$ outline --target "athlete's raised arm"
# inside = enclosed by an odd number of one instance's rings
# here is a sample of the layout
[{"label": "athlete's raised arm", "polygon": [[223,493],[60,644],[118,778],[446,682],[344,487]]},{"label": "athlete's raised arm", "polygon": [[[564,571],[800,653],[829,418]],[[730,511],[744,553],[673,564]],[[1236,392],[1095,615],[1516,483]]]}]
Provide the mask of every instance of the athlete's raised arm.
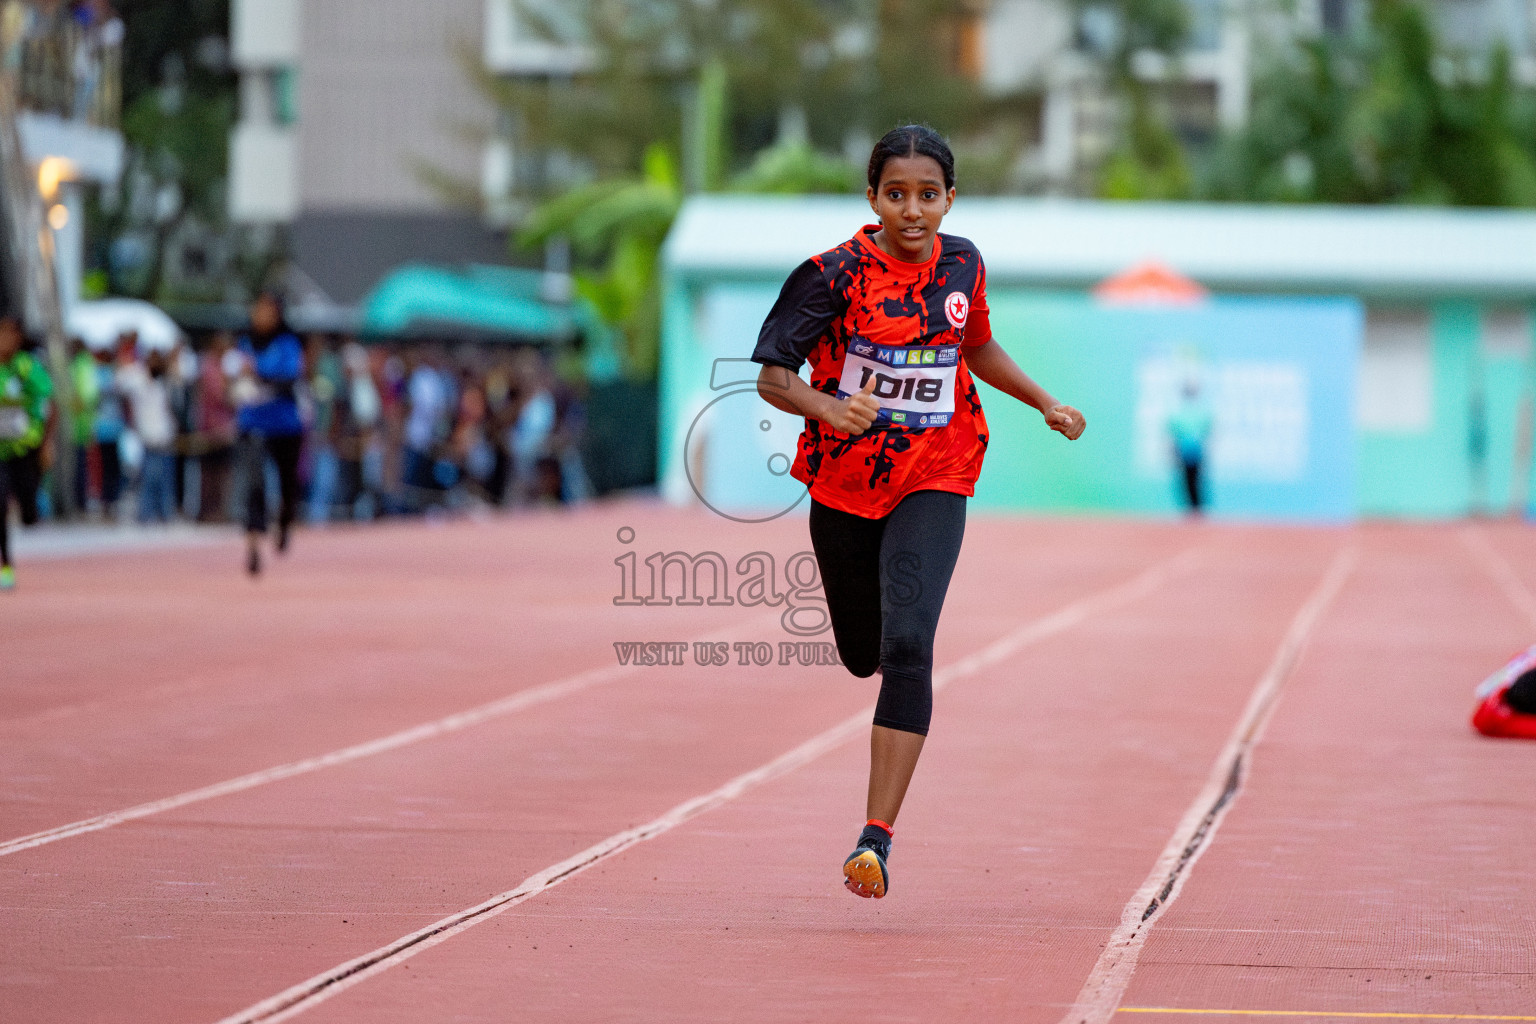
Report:
[{"label": "athlete's raised arm", "polygon": [[1070,440],[1076,440],[1085,431],[1086,419],[1080,411],[1059,401],[1025,373],[994,339],[984,344],[964,349],[963,356],[967,366],[974,375],[993,387],[1040,411],[1051,429],[1061,433]]},{"label": "athlete's raised arm", "polygon": [[764,365],[760,371],[757,387],[759,395],[771,405],[782,411],[818,420],[835,430],[853,435],[862,435],[878,417],[879,404],[871,395],[876,383],[872,376],[861,390],[845,399],[838,399],[812,388],[797,374],[782,366]]}]

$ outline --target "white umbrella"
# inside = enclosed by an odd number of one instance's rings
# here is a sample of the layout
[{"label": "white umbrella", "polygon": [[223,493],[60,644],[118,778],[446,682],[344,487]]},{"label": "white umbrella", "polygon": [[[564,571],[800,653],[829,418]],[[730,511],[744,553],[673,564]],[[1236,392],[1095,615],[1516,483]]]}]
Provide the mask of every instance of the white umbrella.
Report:
[{"label": "white umbrella", "polygon": [[146,301],[126,298],[112,298],[99,300],[76,302],[68,312],[65,329],[71,337],[80,337],[90,349],[101,350],[114,346],[122,332],[137,331],[140,347],[165,351],[173,349],[181,337],[181,330],[164,311]]}]

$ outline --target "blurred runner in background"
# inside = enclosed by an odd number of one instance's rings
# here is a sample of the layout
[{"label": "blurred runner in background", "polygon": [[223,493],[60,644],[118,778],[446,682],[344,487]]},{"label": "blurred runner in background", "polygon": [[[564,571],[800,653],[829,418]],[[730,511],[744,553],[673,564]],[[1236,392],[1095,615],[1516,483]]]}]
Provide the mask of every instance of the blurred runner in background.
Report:
[{"label": "blurred runner in background", "polygon": [[0,317],[0,590],[9,590],[15,587],[15,574],[10,558],[9,535],[9,509],[13,498],[19,507],[23,525],[33,525],[38,519],[38,490],[49,461],[49,446],[53,427],[52,382],[41,360],[23,349],[23,335],[19,321],[13,316]]},{"label": "blurred runner in background", "polygon": [[299,413],[296,390],[304,371],[304,353],[300,341],[286,326],[280,301],[274,293],[264,292],[252,303],[250,333],[240,339],[239,350],[244,357],[232,393],[238,411],[237,420],[245,483],[244,522],[247,538],[247,571],[253,576],[261,573],[260,541],[268,529],[266,463],[269,456],[276,467],[280,494],[276,549],[286,551],[299,500],[298,465],[302,446],[303,424]]}]

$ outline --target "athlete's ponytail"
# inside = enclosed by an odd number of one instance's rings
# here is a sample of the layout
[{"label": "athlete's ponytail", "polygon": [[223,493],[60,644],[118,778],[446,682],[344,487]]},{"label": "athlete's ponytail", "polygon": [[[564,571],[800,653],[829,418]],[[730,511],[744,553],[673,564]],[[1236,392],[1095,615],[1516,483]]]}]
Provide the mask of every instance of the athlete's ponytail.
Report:
[{"label": "athlete's ponytail", "polygon": [[955,186],[954,157],[948,145],[939,133],[926,125],[913,124],[895,128],[882,137],[873,149],[868,168],[868,181],[871,188],[878,190],[884,167],[891,158],[921,155],[930,157],[938,163],[942,171],[946,190]]}]

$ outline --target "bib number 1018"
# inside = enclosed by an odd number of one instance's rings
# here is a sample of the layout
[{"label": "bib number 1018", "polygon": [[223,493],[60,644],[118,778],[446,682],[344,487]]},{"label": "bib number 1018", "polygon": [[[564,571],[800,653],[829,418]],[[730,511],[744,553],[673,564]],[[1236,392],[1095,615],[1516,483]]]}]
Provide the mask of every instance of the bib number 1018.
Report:
[{"label": "bib number 1018", "polygon": [[853,339],[849,344],[838,386],[839,398],[868,389],[880,405],[878,422],[910,430],[919,430],[946,425],[954,409],[954,395],[960,346],[878,346],[864,339]]},{"label": "bib number 1018", "polygon": [[873,376],[875,384],[872,394],[876,399],[887,400],[898,399],[928,403],[938,402],[943,395],[944,379],[915,376],[895,377],[877,371],[869,365],[861,366],[862,374],[857,387],[861,392]]}]

